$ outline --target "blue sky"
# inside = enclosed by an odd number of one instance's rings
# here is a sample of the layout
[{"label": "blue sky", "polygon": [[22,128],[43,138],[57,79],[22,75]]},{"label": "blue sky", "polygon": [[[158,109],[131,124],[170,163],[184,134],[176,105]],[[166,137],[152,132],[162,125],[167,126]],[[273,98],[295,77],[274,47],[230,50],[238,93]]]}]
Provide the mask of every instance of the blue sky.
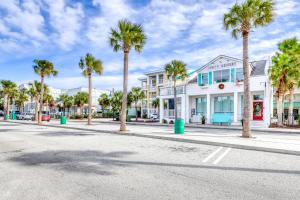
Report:
[{"label": "blue sky", "polygon": [[[27,82],[40,78],[33,73],[32,64],[33,59],[48,59],[54,63],[59,72],[57,77],[45,80],[47,84],[59,88],[69,88],[81,86],[87,86],[87,80],[82,77],[78,64],[79,58],[89,52],[104,62],[104,73],[102,77],[94,77],[94,87],[105,89],[118,89],[122,87],[122,53],[114,53],[108,43],[109,29],[116,26],[118,20],[124,18],[137,23],[141,23],[147,35],[147,43],[142,53],[137,55],[133,50],[130,54],[130,82],[130,86],[139,85],[137,78],[142,76],[144,72],[160,69],[168,62],[173,59],[180,59],[188,64],[189,69],[195,69],[221,54],[241,58],[242,52],[241,40],[232,39],[230,32],[224,30],[222,23],[222,16],[237,0],[181,0],[175,1],[159,0],[16,0],[0,0],[0,79],[9,79],[19,83]],[[274,22],[266,27],[255,29],[250,36],[250,60],[266,59],[276,51],[277,43],[286,38],[295,36],[300,38],[300,0],[276,0],[276,14]]]}]

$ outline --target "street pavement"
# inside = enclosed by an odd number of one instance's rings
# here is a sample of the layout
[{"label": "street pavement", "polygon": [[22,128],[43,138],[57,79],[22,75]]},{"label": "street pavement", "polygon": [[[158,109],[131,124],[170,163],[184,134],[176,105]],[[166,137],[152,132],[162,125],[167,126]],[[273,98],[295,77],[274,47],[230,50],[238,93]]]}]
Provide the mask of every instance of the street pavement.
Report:
[{"label": "street pavement", "polygon": [[[272,132],[252,131],[254,138],[241,138],[241,130],[235,130],[224,128],[225,129],[216,128],[194,127],[186,127],[184,135],[177,135],[173,133],[173,127],[169,126],[159,126],[151,124],[147,125],[129,124],[127,134],[136,136],[154,138],[172,140],[186,142],[205,144],[221,145],[229,147],[240,148],[250,150],[256,150],[300,155],[300,133],[285,131],[287,132]],[[115,133],[119,134],[119,123],[105,123],[95,120],[94,119],[93,124],[88,126],[86,121],[68,121],[66,125],[60,125],[58,120],[53,120],[49,122],[42,123],[47,126],[61,127],[74,129],[89,130],[111,133]],[[36,122],[26,121],[10,121],[16,123],[25,123],[36,124]]]},{"label": "street pavement", "polygon": [[196,144],[104,133],[100,131],[88,131],[49,127],[45,126],[26,125],[0,122],[0,200],[60,200],[133,199],[214,199],[270,199],[274,200],[289,199],[299,199],[300,193],[299,187],[300,183],[300,156],[237,149],[223,146]]}]

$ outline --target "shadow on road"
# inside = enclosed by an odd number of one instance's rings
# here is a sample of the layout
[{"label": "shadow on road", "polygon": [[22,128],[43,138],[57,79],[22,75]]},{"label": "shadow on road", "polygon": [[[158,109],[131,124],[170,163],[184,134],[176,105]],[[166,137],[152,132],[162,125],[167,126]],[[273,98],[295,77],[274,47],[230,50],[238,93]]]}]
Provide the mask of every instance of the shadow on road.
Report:
[{"label": "shadow on road", "polygon": [[261,173],[280,174],[287,174],[300,175],[300,171],[298,170],[267,169],[259,168],[228,167],[224,166],[197,165],[189,164],[156,162],[134,161],[117,159],[119,158],[123,158],[130,155],[135,154],[135,152],[125,151],[119,151],[106,153],[99,151],[42,151],[44,152],[32,153],[28,153],[8,159],[11,161],[19,163],[25,166],[36,166],[48,168],[56,170],[61,170],[69,172],[86,173],[92,173],[100,175],[112,175],[115,173],[113,171],[114,167],[119,167],[146,166],[169,167],[183,168],[202,169],[219,170],[226,171],[233,171]]},{"label": "shadow on road", "polygon": [[41,133],[37,135],[51,137],[68,136],[92,136],[96,134],[87,133],[75,132],[43,132],[45,133]]},{"label": "shadow on road", "polygon": [[131,165],[113,160],[113,158],[121,158],[130,155],[134,154],[134,152],[124,151],[119,151],[106,153],[99,151],[42,151],[44,152],[32,153],[28,153],[8,159],[11,161],[19,163],[25,166],[38,166],[52,169],[57,170],[61,170],[69,172],[86,173],[91,173],[101,175],[113,175],[112,168],[115,167],[125,167]]}]

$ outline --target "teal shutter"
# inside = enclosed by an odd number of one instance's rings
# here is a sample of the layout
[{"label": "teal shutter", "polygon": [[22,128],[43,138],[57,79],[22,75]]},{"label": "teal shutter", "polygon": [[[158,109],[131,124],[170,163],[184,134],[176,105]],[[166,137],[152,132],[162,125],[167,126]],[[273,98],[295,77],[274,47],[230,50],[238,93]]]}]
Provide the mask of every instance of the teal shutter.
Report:
[{"label": "teal shutter", "polygon": [[211,70],[208,74],[209,78],[208,76],[209,82],[209,84],[212,84],[213,83],[213,79],[212,75],[213,75]]},{"label": "teal shutter", "polygon": [[200,72],[198,75],[198,85],[201,86],[202,84],[202,74]]},{"label": "teal shutter", "polygon": [[232,68],[230,70],[230,78],[231,82],[234,82],[234,76],[235,70],[236,69]]}]

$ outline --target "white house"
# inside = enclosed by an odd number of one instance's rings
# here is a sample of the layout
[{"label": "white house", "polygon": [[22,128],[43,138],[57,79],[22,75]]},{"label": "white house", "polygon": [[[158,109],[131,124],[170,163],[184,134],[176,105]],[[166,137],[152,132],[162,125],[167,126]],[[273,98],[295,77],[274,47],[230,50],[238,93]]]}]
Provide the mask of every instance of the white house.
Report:
[{"label": "white house", "polygon": [[[223,55],[220,55],[195,71],[189,75],[187,80],[177,87],[178,105],[178,116],[185,120],[185,123],[201,123],[203,118],[205,118],[205,123],[211,124],[216,123],[220,124],[221,122],[236,125],[241,123],[244,108],[243,101],[244,96],[243,93],[244,90],[242,60]],[[269,62],[268,60],[250,62],[250,80],[251,102],[251,122],[252,126],[268,126],[270,123],[270,118],[273,110],[271,102],[273,102],[273,94],[267,74],[268,74]],[[166,87],[161,89],[160,96],[160,122],[174,120],[174,106],[172,87]]]}]

